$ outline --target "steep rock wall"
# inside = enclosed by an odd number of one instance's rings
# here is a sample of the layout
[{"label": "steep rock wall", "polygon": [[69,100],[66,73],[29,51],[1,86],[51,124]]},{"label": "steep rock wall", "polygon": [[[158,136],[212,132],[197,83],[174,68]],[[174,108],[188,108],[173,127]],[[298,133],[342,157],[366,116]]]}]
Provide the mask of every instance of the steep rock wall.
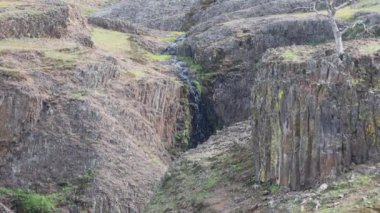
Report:
[{"label": "steep rock wall", "polygon": [[276,47],[289,45],[322,42],[332,37],[332,32],[327,20],[316,17],[300,17],[289,15],[280,15],[278,16],[259,18],[251,18],[235,20],[213,26],[204,31],[190,31],[187,38],[179,49],[180,54],[192,57],[196,63],[200,64],[204,69],[201,74],[206,76],[205,86],[207,87],[208,95],[215,111],[219,126],[232,124],[232,123],[246,119],[250,116],[250,88],[252,87],[255,73],[262,55],[267,49]]},{"label": "steep rock wall", "polygon": [[0,14],[0,39],[11,38],[21,38],[25,37],[30,38],[48,37],[52,38],[71,37],[78,40],[83,45],[88,46],[92,46],[92,44],[88,31],[87,23],[75,6],[67,4],[60,0],[52,2],[52,1],[39,0],[32,3],[25,1],[19,1],[18,6],[10,6],[3,8]]},{"label": "steep rock wall", "polygon": [[[169,67],[136,64],[128,59],[120,60],[95,49],[83,47],[85,51],[80,55],[81,59],[74,62],[55,60],[56,66],[48,66],[52,59],[37,51],[2,50],[2,66],[7,67],[17,66],[17,70],[0,68],[0,186],[7,188],[23,188],[43,193],[61,192],[63,186],[78,184],[79,180],[88,174],[92,175],[84,190],[69,199],[75,199],[75,205],[65,206],[61,211],[74,211],[79,210],[95,212],[140,212],[152,196],[155,188],[164,174],[173,155],[168,151],[184,148],[176,140],[176,133],[183,130],[185,121],[189,116],[186,91],[181,83],[176,81]],[[127,74],[130,66],[149,72],[149,76],[135,77]],[[17,64],[12,63],[17,60]]]},{"label": "steep rock wall", "polygon": [[380,143],[380,110],[379,106],[380,102],[379,84],[380,74],[380,60],[378,56],[358,55],[346,58],[343,64],[338,65],[339,61],[334,55],[326,56],[322,54],[331,54],[334,50],[327,50],[319,55],[307,60],[284,61],[277,57],[272,57],[270,52],[264,58],[262,68],[258,71],[252,91],[253,123],[252,135],[254,151],[256,181],[270,181],[296,190],[308,187],[327,179],[333,179],[347,170],[352,163],[357,164],[363,163],[369,160],[378,160]]},{"label": "steep rock wall", "polygon": [[129,1],[123,0],[123,1],[93,15],[91,19],[96,21],[96,19],[98,23],[105,23],[99,19],[115,19],[119,20],[119,23],[125,21],[128,23],[132,22],[132,23],[140,25],[140,26],[155,29],[164,30],[179,31],[182,27],[184,23],[186,13],[189,12],[191,7],[198,0],[181,0],[177,1],[167,0],[157,1],[145,0]]}]

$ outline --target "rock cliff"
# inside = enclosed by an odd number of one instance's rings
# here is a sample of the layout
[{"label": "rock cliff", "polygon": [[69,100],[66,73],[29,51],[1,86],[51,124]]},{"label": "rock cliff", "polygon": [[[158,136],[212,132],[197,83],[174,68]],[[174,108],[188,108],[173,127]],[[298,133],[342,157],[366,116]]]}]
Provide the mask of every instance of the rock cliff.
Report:
[{"label": "rock cliff", "polygon": [[[187,101],[187,92],[182,83],[176,80],[175,74],[170,66],[157,61],[159,56],[146,50],[132,39],[130,35],[88,26],[79,14],[70,16],[79,10],[62,2],[57,6],[48,4],[46,13],[32,7],[27,7],[35,17],[7,14],[9,25],[2,25],[1,34],[13,38],[0,40],[0,186],[7,196],[1,196],[0,200],[18,211],[26,207],[21,204],[12,205],[13,198],[9,190],[17,188],[28,190],[48,196],[58,194],[65,198],[56,202],[60,211],[123,212],[140,212],[149,200],[175,152],[180,152],[187,146],[176,139],[176,134],[187,128],[186,123],[190,116]],[[88,35],[93,47],[88,46],[77,39],[76,33]],[[19,26],[11,20],[19,20]],[[25,29],[23,25],[28,25],[29,29]],[[10,26],[14,30],[9,30],[6,26]]]},{"label": "rock cliff", "polygon": [[379,157],[379,119],[380,111],[379,106],[379,58],[377,54],[371,55],[369,47],[380,45],[376,40],[349,43],[354,49],[350,49],[347,57],[342,63],[333,54],[333,49],[327,47],[316,50],[309,47],[297,47],[268,51],[263,58],[262,67],[257,74],[252,92],[252,99],[253,127],[252,134],[255,150],[254,154],[256,163],[256,177],[258,181],[271,181],[295,189],[304,189],[327,179],[334,179],[349,169],[352,164],[361,164],[371,160],[377,161]]},{"label": "rock cliff", "polygon": [[328,21],[308,10],[312,0],[193,0],[189,1],[119,0],[2,0],[0,4],[0,211],[32,212],[263,212],[360,211],[378,209],[380,189],[379,184],[380,79],[379,2],[370,0],[360,0],[338,12],[339,27],[353,26],[343,34],[348,47],[343,62],[336,58],[331,42],[333,37]]}]

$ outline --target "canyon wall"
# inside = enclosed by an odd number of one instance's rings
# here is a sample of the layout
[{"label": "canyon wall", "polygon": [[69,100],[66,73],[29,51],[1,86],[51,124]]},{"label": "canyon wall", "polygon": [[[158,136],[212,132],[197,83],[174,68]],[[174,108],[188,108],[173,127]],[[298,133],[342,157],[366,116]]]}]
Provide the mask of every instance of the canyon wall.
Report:
[{"label": "canyon wall", "polygon": [[[380,114],[379,102],[380,58],[376,55],[369,55],[357,53],[366,48],[365,44],[359,42],[350,44],[353,48],[343,62],[336,58],[333,49],[324,48],[312,53],[305,47],[286,48],[279,51],[273,50],[266,53],[262,62],[262,66],[257,73],[252,93],[253,128],[252,132],[255,163],[255,173],[257,181],[268,181],[295,189],[302,189],[312,186],[320,181],[333,179],[349,169],[352,164],[361,164],[371,160],[379,160],[380,126],[379,122]],[[286,59],[286,54],[292,53],[299,55],[295,58]],[[372,45],[369,40],[367,45]]]}]

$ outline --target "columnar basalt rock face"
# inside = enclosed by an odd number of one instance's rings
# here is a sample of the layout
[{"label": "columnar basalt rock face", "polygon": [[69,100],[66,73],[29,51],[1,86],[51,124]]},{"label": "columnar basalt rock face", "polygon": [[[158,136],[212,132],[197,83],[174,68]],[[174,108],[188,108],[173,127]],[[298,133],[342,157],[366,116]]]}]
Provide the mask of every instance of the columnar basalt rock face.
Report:
[{"label": "columnar basalt rock face", "polygon": [[380,67],[380,58],[376,56],[355,56],[347,58],[342,64],[333,56],[320,56],[304,61],[284,61],[273,59],[268,52],[263,61],[263,66],[258,72],[252,92],[253,122],[252,133],[256,168],[255,172],[257,181],[269,181],[280,184],[295,190],[311,186],[323,180],[333,179],[347,170],[352,163],[359,164],[371,160],[379,160],[380,134],[380,95],[379,91]]},{"label": "columnar basalt rock face", "polygon": [[123,1],[93,15],[93,18],[97,17],[109,19],[116,19],[120,21],[125,21],[128,23],[132,22],[141,26],[154,29],[165,30],[179,31],[184,24],[185,16],[187,12],[189,12],[192,5],[198,1],[196,0],[181,0],[177,1],[167,0],[156,1],[146,0],[138,0],[136,1]]},{"label": "columnar basalt rock face", "polygon": [[202,0],[193,6],[190,12],[187,14],[185,24],[182,28],[186,29],[187,28],[193,30],[204,30],[213,25],[217,25],[217,24],[230,21],[236,19],[243,19],[253,17],[257,17],[276,14],[284,14],[292,12],[300,12],[308,10],[304,8],[310,7],[312,0],[231,0],[227,1],[223,0]]},{"label": "columnar basalt rock face", "polygon": [[[59,210],[74,212],[78,209],[94,212],[140,212],[153,195],[155,187],[159,182],[173,156],[169,151],[176,151],[183,148],[183,144],[177,145],[176,133],[183,130],[190,115],[187,102],[187,92],[171,70],[170,66],[145,59],[141,63],[131,59],[129,54],[118,54],[101,50],[96,46],[92,48],[78,40],[77,33],[89,34],[86,27],[80,24],[83,19],[66,5],[68,17],[65,37],[60,40],[51,38],[17,39],[6,40],[1,43],[0,78],[0,186],[6,188],[21,188],[48,194],[62,191],[62,187],[75,184],[88,173],[92,175],[83,192],[71,199],[80,199],[76,207],[66,206]],[[25,44],[25,49],[21,50],[6,43],[10,41],[19,44]],[[41,33],[30,37],[55,37]],[[19,37],[13,34],[9,37]]]},{"label": "columnar basalt rock face", "polygon": [[96,173],[94,179],[81,197],[82,208],[95,212],[140,212],[153,194],[154,188],[164,173],[171,158],[168,150],[173,149],[177,146],[175,138],[178,126],[190,115],[186,104],[187,94],[180,83],[171,78],[154,77],[137,79],[130,79],[124,74],[120,74],[120,67],[107,57],[98,58],[100,66],[92,64],[78,64],[76,68],[62,71],[57,70],[47,73],[36,71],[25,75],[25,79],[19,81],[5,78],[0,78],[0,186],[5,187],[18,187],[34,189],[44,193],[54,192],[60,189],[60,184],[73,183],[88,171]]},{"label": "columnar basalt rock face", "polygon": [[4,89],[7,87],[5,85],[1,85],[2,89],[0,96],[0,115],[1,119],[0,130],[0,142],[10,141],[8,142],[16,141],[20,138],[22,134],[32,129],[39,117],[39,114],[42,109],[42,98],[37,95],[33,94],[33,91],[25,91],[26,88],[12,88]]},{"label": "columnar basalt rock face", "polygon": [[38,37],[49,37],[60,38],[66,36],[72,28],[86,28],[86,24],[84,20],[80,15],[76,9],[66,4],[61,1],[51,2],[41,0],[31,3],[20,1],[19,6],[6,8],[0,14],[0,39],[9,38],[16,38],[29,37],[33,38]]},{"label": "columnar basalt rock face", "polygon": [[289,15],[285,16],[279,15],[279,16],[259,18],[251,18],[234,20],[211,27],[204,31],[194,31],[190,31],[188,37],[179,49],[181,54],[190,56],[204,68],[204,72],[209,75],[206,86],[209,90],[212,104],[215,108],[216,115],[220,125],[228,125],[248,118],[250,114],[250,89],[253,84],[254,75],[262,55],[267,49],[282,46],[326,41],[327,39],[332,38],[331,28],[326,20],[318,17],[300,17]]}]

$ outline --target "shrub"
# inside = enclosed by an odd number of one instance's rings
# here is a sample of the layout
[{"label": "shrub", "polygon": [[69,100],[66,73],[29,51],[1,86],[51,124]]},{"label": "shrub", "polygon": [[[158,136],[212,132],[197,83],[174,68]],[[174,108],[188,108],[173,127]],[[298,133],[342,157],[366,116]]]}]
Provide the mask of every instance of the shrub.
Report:
[{"label": "shrub", "polygon": [[37,193],[22,189],[10,189],[0,188],[0,195],[5,195],[11,197],[14,201],[16,205],[18,212],[27,213],[47,213],[54,212],[56,209],[56,204],[59,198],[56,194],[46,195],[39,194]]}]

